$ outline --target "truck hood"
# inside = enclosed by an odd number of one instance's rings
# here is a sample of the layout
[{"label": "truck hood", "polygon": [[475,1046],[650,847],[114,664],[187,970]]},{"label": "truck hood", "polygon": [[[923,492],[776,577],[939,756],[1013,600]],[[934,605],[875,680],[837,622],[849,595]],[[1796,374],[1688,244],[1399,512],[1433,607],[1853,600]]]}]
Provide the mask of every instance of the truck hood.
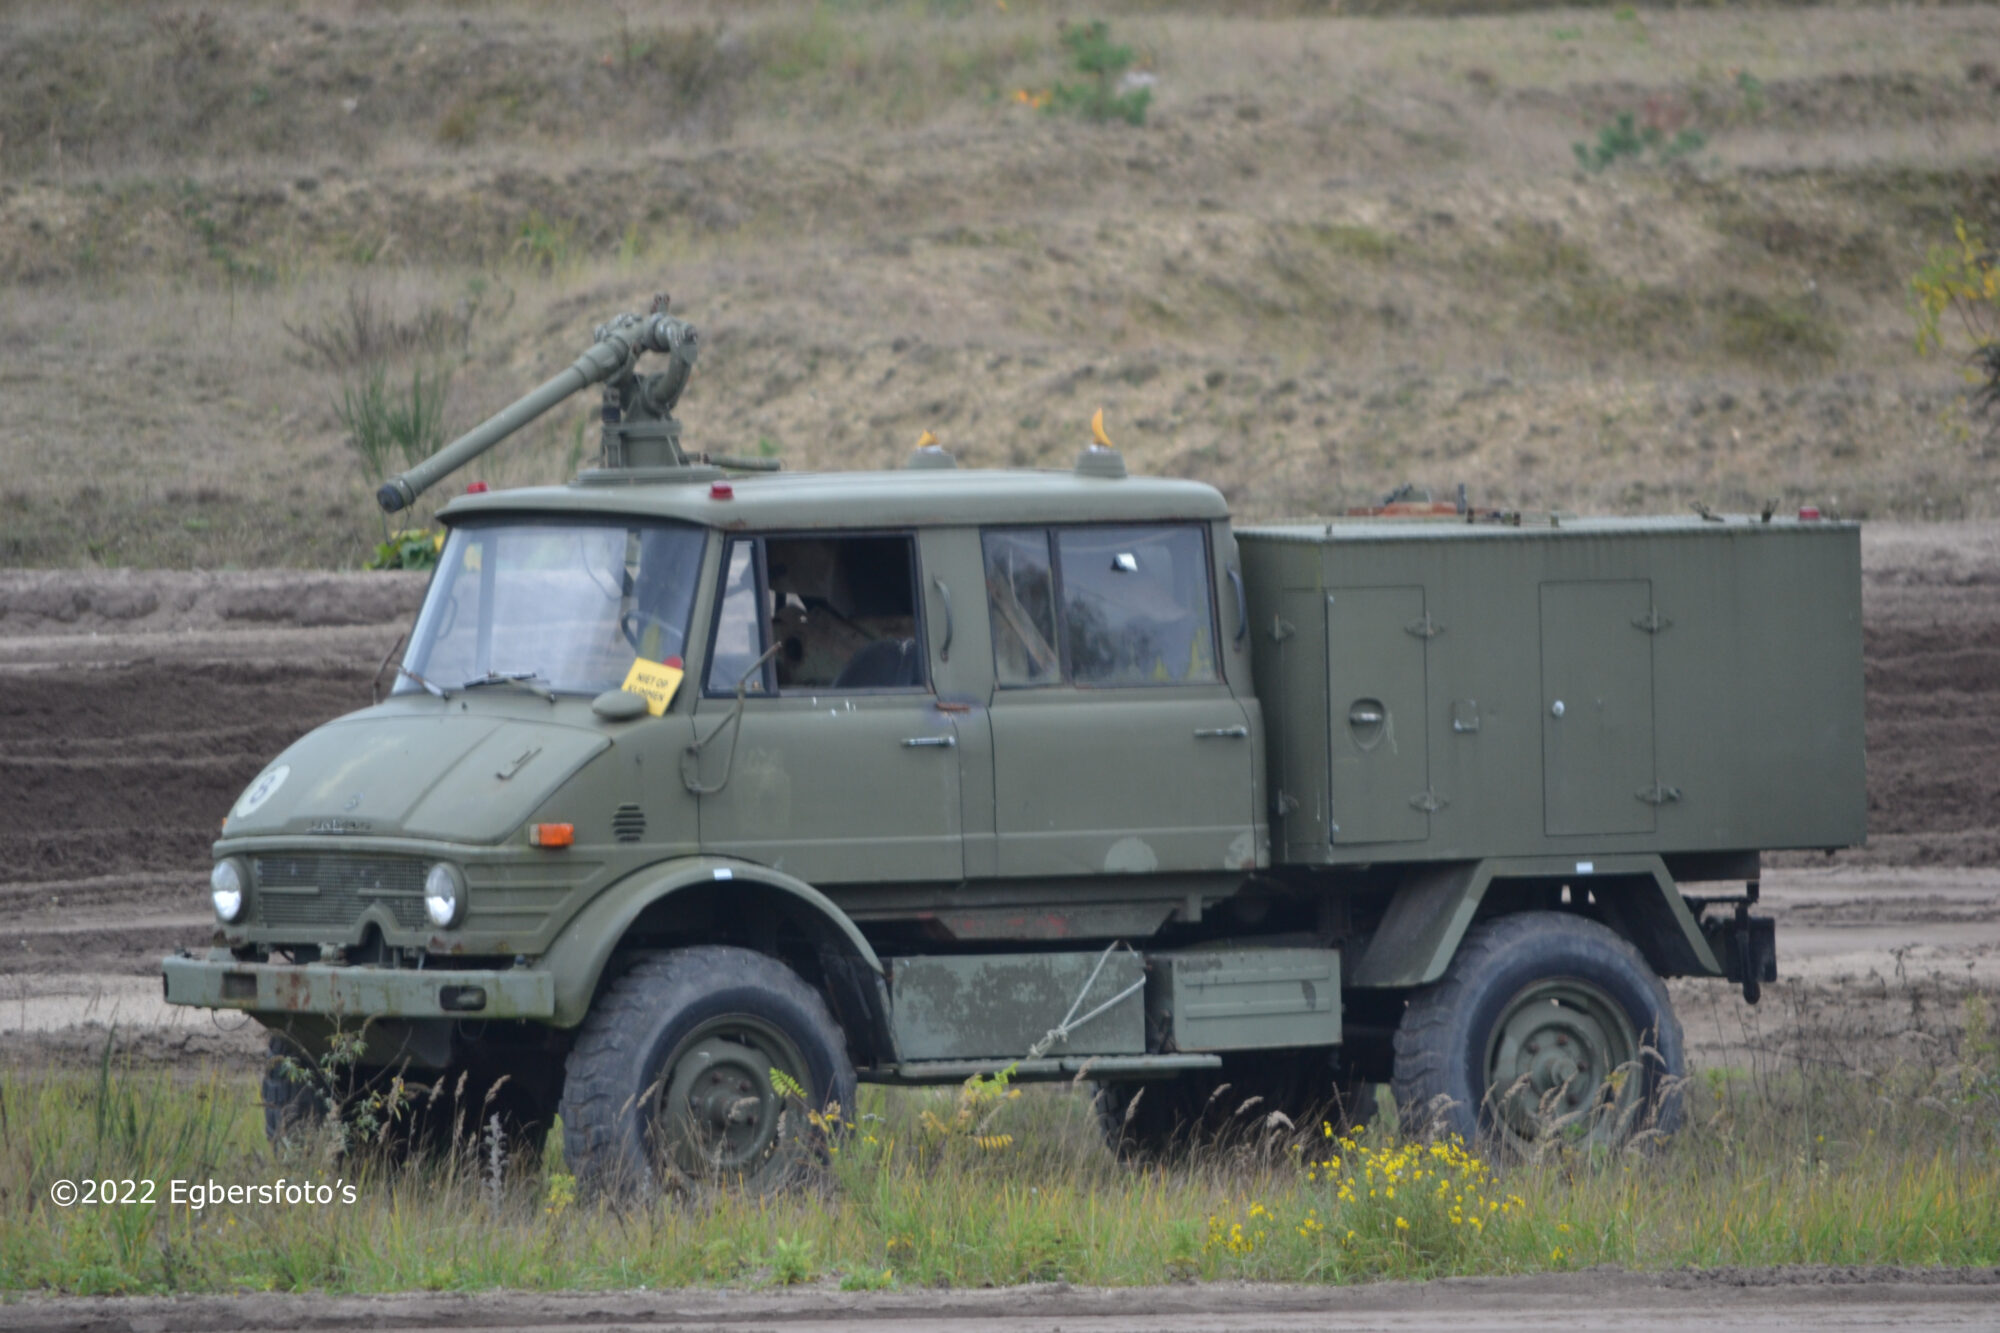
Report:
[{"label": "truck hood", "polygon": [[371,709],[321,726],[288,748],[248,786],[223,823],[224,838],[315,833],[406,837],[493,844],[512,834],[571,775],[611,744],[607,737],[589,728],[456,711],[428,716],[399,711],[386,716]]}]

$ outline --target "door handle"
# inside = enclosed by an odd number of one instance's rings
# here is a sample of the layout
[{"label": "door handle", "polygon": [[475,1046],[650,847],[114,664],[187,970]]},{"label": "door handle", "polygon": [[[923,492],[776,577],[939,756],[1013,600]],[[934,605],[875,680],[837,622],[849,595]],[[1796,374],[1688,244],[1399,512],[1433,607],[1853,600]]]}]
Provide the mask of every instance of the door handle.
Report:
[{"label": "door handle", "polygon": [[1247,738],[1249,733],[1246,725],[1220,728],[1199,728],[1194,731],[1195,738],[1219,738],[1242,739]]},{"label": "door handle", "polygon": [[955,748],[956,740],[954,735],[937,735],[907,738],[900,743],[906,748],[922,748],[926,747]]}]

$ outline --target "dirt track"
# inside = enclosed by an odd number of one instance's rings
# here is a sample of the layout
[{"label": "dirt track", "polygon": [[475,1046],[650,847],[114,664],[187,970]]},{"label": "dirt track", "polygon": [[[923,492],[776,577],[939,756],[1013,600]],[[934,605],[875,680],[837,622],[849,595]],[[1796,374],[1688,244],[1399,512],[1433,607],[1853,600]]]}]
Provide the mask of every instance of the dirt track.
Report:
[{"label": "dirt track", "polygon": [[[86,1055],[115,1020],[143,1053],[254,1056],[256,1030],[203,1015],[171,1014],[158,1003],[157,958],[208,933],[202,883],[215,822],[260,766],[300,732],[369,701],[369,679],[406,624],[423,582],[404,575],[0,573],[0,864],[9,867],[0,888],[0,1060]],[[1871,1039],[1893,1042],[1910,1004],[1958,1005],[1969,989],[2000,991],[2000,524],[1870,526],[1864,537],[1871,845],[1836,857],[1777,856],[1766,880],[1786,977],[1753,1015],[1722,986],[1674,984],[1697,1058],[1720,1058],[1743,1047],[1839,1034],[1859,1060]]]},{"label": "dirt track", "polygon": [[530,1330],[660,1328],[782,1328],[799,1333],[877,1333],[948,1326],[985,1333],[1248,1333],[1265,1330],[1525,1331],[1600,1320],[1615,1309],[1619,1328],[1636,1333],[1668,1333],[1697,1323],[1710,1329],[1777,1330],[1992,1328],[2000,1321],[2000,1270],[1783,1269],[1641,1274],[1604,1269],[1524,1278],[1467,1279],[1330,1288],[1229,1284],[1165,1288],[1093,1289],[1058,1283],[1000,1290],[849,1294],[825,1284],[785,1292],[515,1293],[331,1298],[263,1295],[228,1298],[32,1300],[6,1309],[10,1327],[29,1333],[78,1328],[165,1333],[210,1329],[319,1331],[364,1328],[380,1333],[433,1328]]}]

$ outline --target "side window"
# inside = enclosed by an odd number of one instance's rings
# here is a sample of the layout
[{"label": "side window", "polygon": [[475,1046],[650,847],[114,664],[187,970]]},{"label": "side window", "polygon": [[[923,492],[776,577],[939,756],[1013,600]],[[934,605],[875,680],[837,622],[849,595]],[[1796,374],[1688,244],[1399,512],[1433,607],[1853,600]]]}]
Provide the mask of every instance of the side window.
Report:
[{"label": "side window", "polygon": [[914,542],[906,535],[772,537],[764,541],[771,605],[769,639],[780,646],[774,661],[778,688],[785,693],[812,690],[912,690],[926,687],[925,651],[918,632]]},{"label": "side window", "polygon": [[[765,596],[761,593],[755,542],[739,539],[729,545],[724,590],[707,670],[706,689],[711,694],[733,694],[739,682],[764,652]],[[766,692],[768,668],[748,681],[746,693],[759,694]]]},{"label": "side window", "polygon": [[1062,631],[1073,681],[1080,685],[1129,685],[1207,682],[1217,680],[1206,542],[1199,527],[1180,525],[1156,527],[1085,527],[1056,530],[1056,547]]},{"label": "side window", "polygon": [[1002,687],[1060,682],[1062,671],[1056,644],[1055,599],[1047,533],[1043,530],[986,532],[982,538],[986,582],[995,655],[996,680]]}]

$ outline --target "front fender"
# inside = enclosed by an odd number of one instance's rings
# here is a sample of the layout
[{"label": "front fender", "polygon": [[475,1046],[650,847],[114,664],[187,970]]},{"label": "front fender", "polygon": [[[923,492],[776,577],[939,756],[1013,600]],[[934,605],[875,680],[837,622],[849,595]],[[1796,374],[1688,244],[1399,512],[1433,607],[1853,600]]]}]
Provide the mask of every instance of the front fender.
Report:
[{"label": "front fender", "polygon": [[606,966],[636,920],[646,909],[680,891],[732,879],[785,893],[824,921],[847,942],[855,955],[879,976],[884,970],[879,958],[858,927],[835,903],[809,884],[769,867],[725,857],[694,857],[652,865],[607,888],[574,917],[557,937],[539,964],[555,977],[554,1024],[572,1028],[584,1020]]}]

